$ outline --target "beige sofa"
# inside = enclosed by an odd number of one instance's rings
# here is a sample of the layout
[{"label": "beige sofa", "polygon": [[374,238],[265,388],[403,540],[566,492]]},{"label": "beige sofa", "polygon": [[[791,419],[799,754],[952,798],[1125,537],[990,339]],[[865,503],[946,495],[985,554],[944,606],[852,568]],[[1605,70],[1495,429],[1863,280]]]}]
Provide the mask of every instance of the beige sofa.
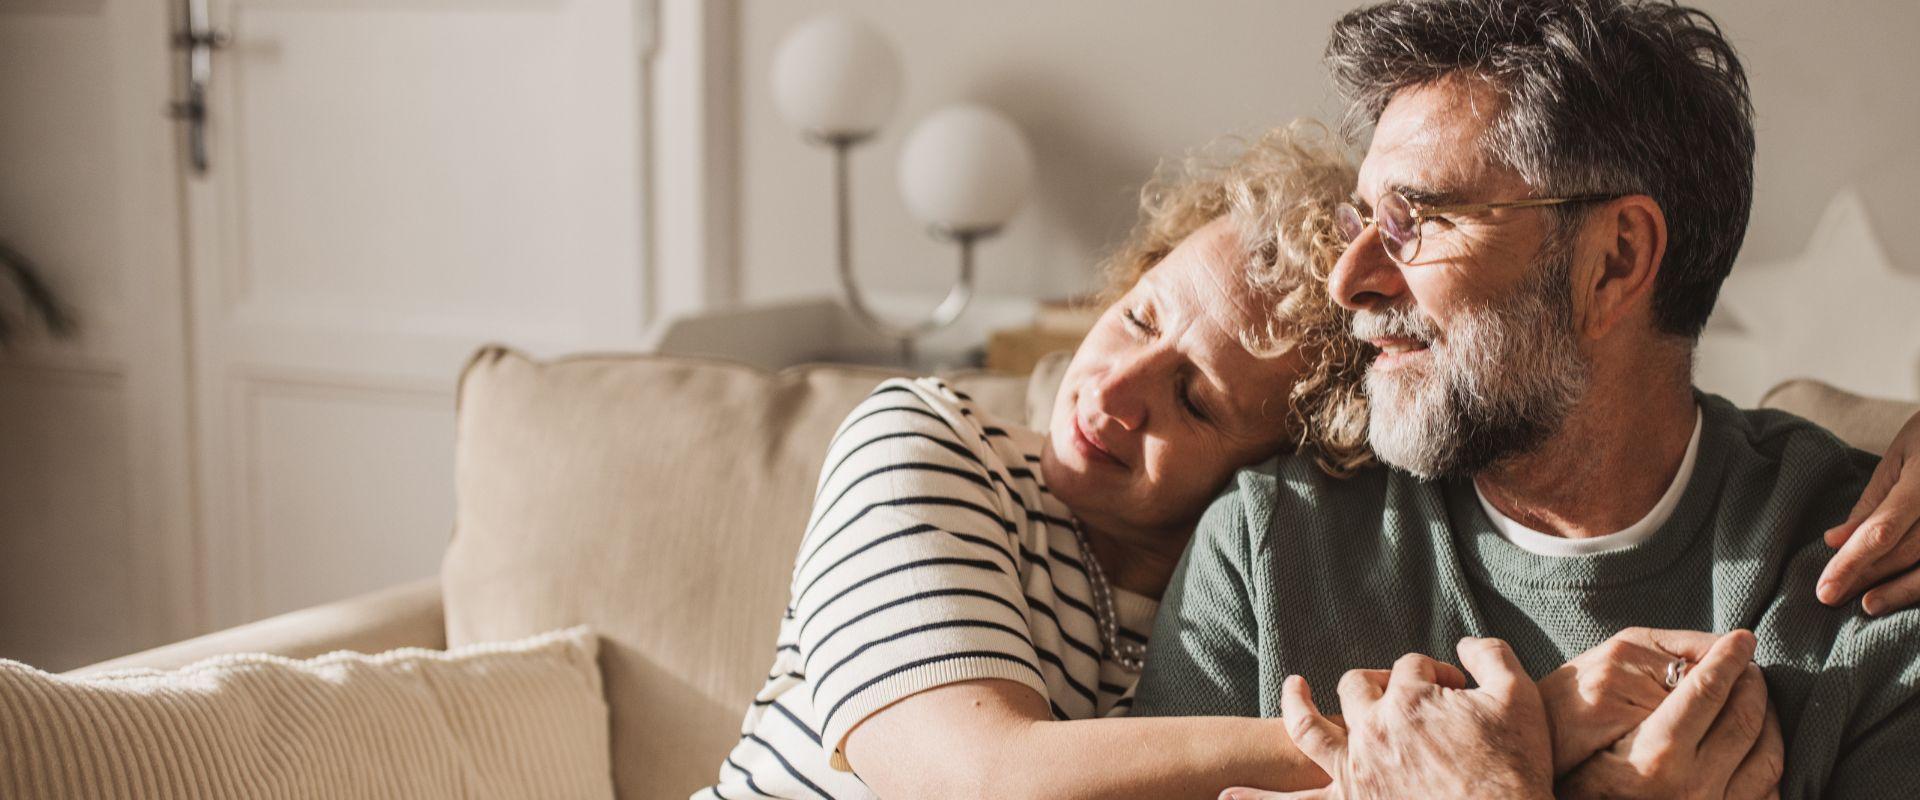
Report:
[{"label": "beige sofa", "polygon": [[[818,365],[774,374],[728,363],[642,356],[582,356],[541,363],[504,348],[488,347],[474,356],[461,379],[456,450],[457,524],[438,578],[307,609],[76,670],[76,675],[128,666],[170,668],[220,653],[260,650],[299,658],[341,649],[372,652],[403,646],[439,648],[481,640],[506,639],[585,622],[602,633],[601,664],[611,713],[614,780],[622,798],[681,798],[713,778],[719,761],[738,736],[737,723],[770,662],[790,570],[824,449],[839,420],[888,372],[863,368]],[[1789,382],[1771,393],[1766,402],[1821,421],[1858,446],[1879,451],[1918,405],[1856,398],[1812,382]],[[1054,358],[1031,380],[983,374],[953,376],[959,386],[1005,419],[1044,419],[1061,362]]]}]

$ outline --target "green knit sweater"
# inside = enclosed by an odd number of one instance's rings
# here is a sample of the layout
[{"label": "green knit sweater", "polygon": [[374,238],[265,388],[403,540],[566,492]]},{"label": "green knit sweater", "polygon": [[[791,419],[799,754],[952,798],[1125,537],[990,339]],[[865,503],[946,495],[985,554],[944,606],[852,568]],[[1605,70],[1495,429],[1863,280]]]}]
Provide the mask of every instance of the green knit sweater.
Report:
[{"label": "green knit sweater", "polygon": [[1522,550],[1497,534],[1467,479],[1426,482],[1380,467],[1346,480],[1329,479],[1304,458],[1291,457],[1245,472],[1207,512],[1162,604],[1135,707],[1136,715],[1280,716],[1280,685],[1289,673],[1307,677],[1323,710],[1337,709],[1336,683],[1346,668],[1385,668],[1407,651],[1453,661],[1456,641],[1463,636],[1497,636],[1510,642],[1536,679],[1626,627],[1755,631],[1772,701],[1780,713],[1788,749],[1782,797],[1920,797],[1920,610],[1869,619],[1855,605],[1836,609],[1818,603],[1813,586],[1832,553],[1819,537],[1843,519],[1877,462],[1802,419],[1778,412],[1738,410],[1721,398],[1700,395],[1704,426],[1694,474],[1672,516],[1650,540],[1629,549],[1587,556],[1547,557]]}]

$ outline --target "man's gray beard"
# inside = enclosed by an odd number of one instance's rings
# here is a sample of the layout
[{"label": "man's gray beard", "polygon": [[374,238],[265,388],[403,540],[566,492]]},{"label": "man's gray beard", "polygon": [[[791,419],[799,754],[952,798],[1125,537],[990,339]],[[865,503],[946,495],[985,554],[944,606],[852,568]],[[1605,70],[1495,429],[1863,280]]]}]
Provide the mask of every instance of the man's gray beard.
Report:
[{"label": "man's gray beard", "polygon": [[1571,252],[1550,242],[1543,250],[1552,254],[1511,297],[1496,307],[1472,307],[1456,317],[1442,338],[1431,320],[1412,308],[1357,312],[1353,325],[1355,336],[1364,339],[1399,336],[1430,343],[1428,364],[1400,366],[1387,373],[1370,368],[1365,379],[1370,402],[1369,441],[1380,460],[1424,479],[1473,474],[1508,457],[1532,452],[1555,434],[1587,389],[1591,369],[1580,353],[1574,331],[1570,280]]}]

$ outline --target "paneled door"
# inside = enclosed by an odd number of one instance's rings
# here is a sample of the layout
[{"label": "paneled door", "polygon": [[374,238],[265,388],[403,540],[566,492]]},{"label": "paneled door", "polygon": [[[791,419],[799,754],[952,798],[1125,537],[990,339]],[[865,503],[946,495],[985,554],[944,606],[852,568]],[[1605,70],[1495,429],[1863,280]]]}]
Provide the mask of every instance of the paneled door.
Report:
[{"label": "paneled door", "polygon": [[206,96],[204,171],[189,169],[184,184],[198,497],[209,625],[223,626],[434,573],[452,527],[453,389],[458,371],[476,346],[494,340],[548,352],[637,343],[650,316],[645,232],[646,104],[651,4],[622,0],[207,0],[202,31],[215,33]]}]

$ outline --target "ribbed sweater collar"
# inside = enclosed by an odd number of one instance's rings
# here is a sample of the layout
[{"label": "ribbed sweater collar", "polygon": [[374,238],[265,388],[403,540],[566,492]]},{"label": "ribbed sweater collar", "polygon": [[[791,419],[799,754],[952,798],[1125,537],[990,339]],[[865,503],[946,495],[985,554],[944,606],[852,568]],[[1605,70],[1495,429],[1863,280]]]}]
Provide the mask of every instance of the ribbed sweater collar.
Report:
[{"label": "ribbed sweater collar", "polygon": [[1702,416],[1701,443],[1694,472],[1673,514],[1650,539],[1634,547],[1604,553],[1563,557],[1534,554],[1501,537],[1480,505],[1470,478],[1447,479],[1442,485],[1454,533],[1468,571],[1496,585],[1543,589],[1600,588],[1628,584],[1654,576],[1682,560],[1682,556],[1694,546],[1707,546],[1723,487],[1728,454],[1740,443],[1739,411],[1724,399],[1695,391]]}]

